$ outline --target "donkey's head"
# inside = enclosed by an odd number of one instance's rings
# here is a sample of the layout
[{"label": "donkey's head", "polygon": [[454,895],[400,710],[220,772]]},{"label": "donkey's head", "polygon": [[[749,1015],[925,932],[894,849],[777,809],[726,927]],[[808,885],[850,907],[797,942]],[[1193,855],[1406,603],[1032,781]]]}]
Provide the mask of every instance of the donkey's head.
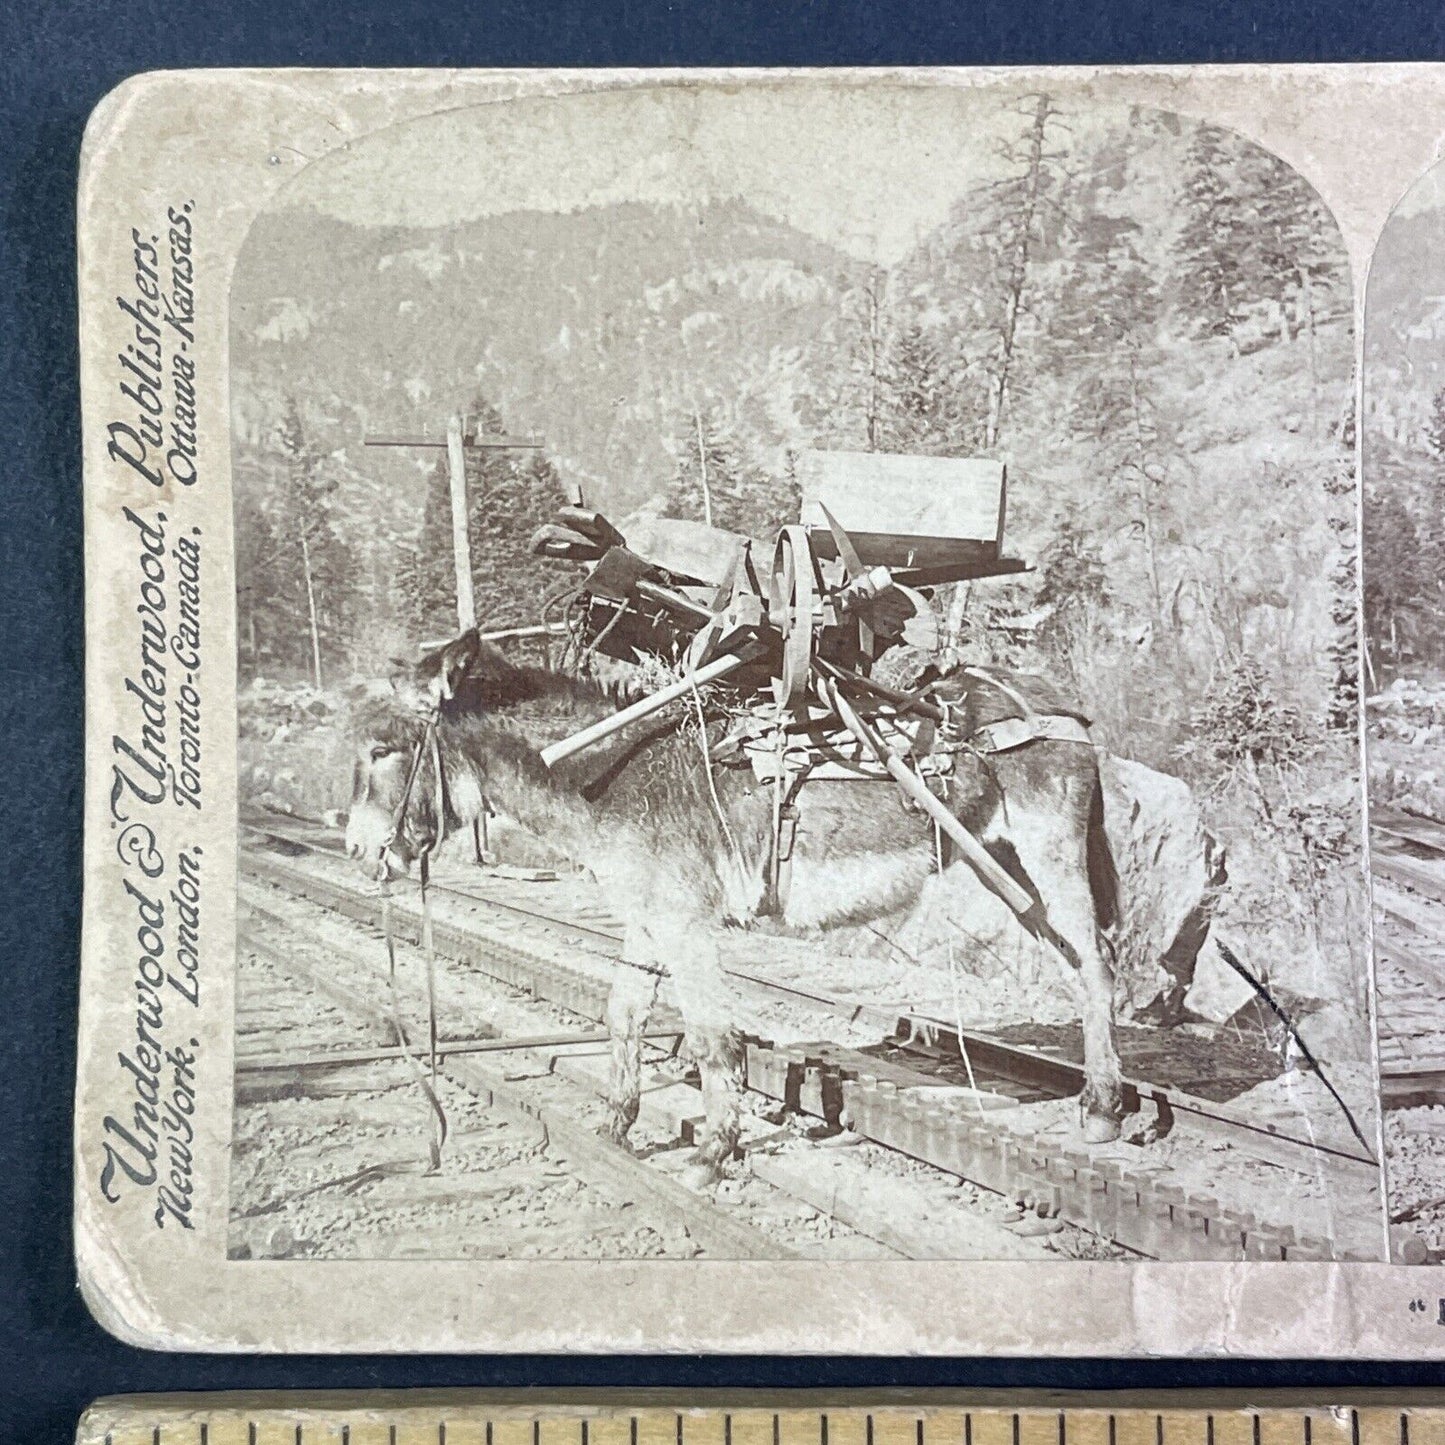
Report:
[{"label": "donkey's head", "polygon": [[[484,649],[474,629],[392,676],[390,692],[372,696],[352,708],[350,733],[353,747],[352,793],[346,833],[346,848],[370,876],[383,880],[397,868],[405,871],[416,858],[435,849],[460,823],[456,793],[455,760],[447,756],[446,723],[477,703],[468,695],[470,676]],[[438,788],[438,763],[447,782]]]}]

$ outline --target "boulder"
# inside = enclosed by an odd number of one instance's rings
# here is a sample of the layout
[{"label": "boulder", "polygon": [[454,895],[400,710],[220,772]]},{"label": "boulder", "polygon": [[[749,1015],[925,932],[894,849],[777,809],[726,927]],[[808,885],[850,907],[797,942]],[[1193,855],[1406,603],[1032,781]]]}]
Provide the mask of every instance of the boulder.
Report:
[{"label": "boulder", "polygon": [[1183,999],[1184,1010],[1190,1016],[1221,1025],[1240,1018],[1243,1013],[1259,1005],[1259,998],[1254,988],[1233,968],[1227,963],[1216,947],[1202,948],[1198,955],[1192,980]]},{"label": "boulder", "polygon": [[[1121,1019],[1172,1025],[1184,1018],[1186,998],[1201,977],[1209,981],[1200,998],[1215,994],[1200,1011],[1216,1021],[1230,1017],[1253,994],[1205,945],[1226,876],[1224,851],[1205,827],[1191,789],[1179,778],[1100,752],[1105,830],[1119,878],[1119,918],[1112,935],[1116,952],[1116,1011]],[[996,985],[1013,1005],[1013,1015],[1036,1020],[1077,1017],[1078,999],[1059,987],[1059,964],[1051,948],[1027,936],[1010,910],[978,881],[970,869],[960,864],[926,882],[917,907],[890,931],[887,947],[934,968],[946,967],[951,948],[964,973],[960,1003],[971,1016],[991,1012],[987,995]]]},{"label": "boulder", "polygon": [[1120,917],[1115,932],[1117,980],[1116,1002],[1120,1017],[1169,1025],[1180,1021],[1227,874],[1224,850],[1206,828],[1191,789],[1182,780],[1132,761],[1100,752],[1100,771],[1105,803],[1105,827],[1119,877]]}]

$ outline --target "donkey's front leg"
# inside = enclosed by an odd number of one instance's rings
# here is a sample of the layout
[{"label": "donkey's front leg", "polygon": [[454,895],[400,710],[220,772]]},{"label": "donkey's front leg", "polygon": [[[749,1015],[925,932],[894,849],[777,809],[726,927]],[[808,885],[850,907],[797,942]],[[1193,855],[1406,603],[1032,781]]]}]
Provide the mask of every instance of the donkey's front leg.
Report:
[{"label": "donkey's front leg", "polygon": [[1114,972],[1112,947],[1101,929],[1088,871],[1084,814],[1077,808],[1078,830],[1066,826],[1071,810],[1056,803],[1051,806],[1015,806],[1008,839],[1038,899],[1047,901],[1047,908],[1033,922],[1031,930],[1056,950],[1077,987],[1084,1044],[1084,1084],[1079,1101],[1084,1141],[1093,1144],[1112,1141],[1120,1136],[1123,1113],[1123,1082],[1115,1041],[1113,1015]]},{"label": "donkey's front leg", "polygon": [[1113,1026],[1114,973],[1112,963],[1112,945],[1095,929],[1091,947],[1083,951],[1080,966],[1085,1082],[1080,1098],[1083,1137],[1087,1143],[1104,1143],[1119,1138],[1123,1114],[1123,1085]]},{"label": "donkey's front leg", "polygon": [[707,1123],[695,1158],[705,1182],[716,1180],[736,1150],[741,1130],[744,1048],[738,1026],[738,1001],[723,972],[715,926],[710,920],[688,914],[660,920],[650,926],[660,944],[664,946],[684,1023],[688,1051],[699,1069]]},{"label": "donkey's front leg", "polygon": [[611,1051],[608,1101],[611,1113],[607,1134],[616,1142],[623,1143],[639,1115],[643,1035],[657,995],[661,966],[655,961],[651,938],[642,930],[628,926],[621,960],[618,964],[607,1003],[605,1021],[611,1037]]}]

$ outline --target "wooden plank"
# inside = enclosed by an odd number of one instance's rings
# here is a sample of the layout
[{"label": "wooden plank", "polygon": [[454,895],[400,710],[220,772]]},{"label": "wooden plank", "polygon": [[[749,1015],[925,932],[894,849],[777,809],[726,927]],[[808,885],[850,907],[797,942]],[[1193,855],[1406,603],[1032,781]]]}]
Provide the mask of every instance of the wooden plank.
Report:
[{"label": "wooden plank", "polygon": [[1382,1070],[1379,1084],[1381,1104],[1384,1109],[1398,1110],[1445,1103],[1445,1068],[1426,1071],[1413,1068],[1407,1073],[1387,1073]]},{"label": "wooden plank", "polygon": [[852,537],[865,565],[921,565],[910,560],[919,543],[963,540],[989,544],[997,551],[1003,535],[1006,487],[1004,463],[990,458],[939,458],[875,452],[808,450],[799,453],[796,467],[802,494],[801,521],[821,534],[827,532],[825,506]]},{"label": "wooden plank", "polygon": [[1420,891],[1436,902],[1445,904],[1445,868],[1438,868],[1400,854],[1384,853],[1375,848],[1371,856],[1371,870],[1376,876]]},{"label": "wooden plank", "polygon": [[1412,977],[1437,990],[1442,996],[1442,1013],[1441,1026],[1445,1029],[1445,959],[1432,959],[1415,950],[1388,938],[1377,931],[1374,940],[1376,956],[1381,962],[1388,962],[1400,968]]},{"label": "wooden plank", "polygon": [[543,748],[539,755],[546,766],[550,768],[634,722],[657,712],[672,702],[689,694],[706,683],[718,680],[755,659],[763,651],[759,645],[750,644],[738,652],[715,660],[700,669],[567,738]]},{"label": "wooden plank", "polygon": [[[303,1054],[272,1052],[236,1055],[236,1070],[243,1073],[304,1072],[402,1059],[406,1056],[399,1047],[382,1047],[377,1049],[321,1051]],[[611,1035],[603,1031],[581,1033],[540,1035],[509,1038],[495,1036],[439,1042],[438,1055],[443,1058],[467,1054],[512,1052],[539,1049],[557,1049],[609,1043]],[[675,1030],[649,1031],[644,1037],[649,1040],[675,1041],[680,1036]]]}]

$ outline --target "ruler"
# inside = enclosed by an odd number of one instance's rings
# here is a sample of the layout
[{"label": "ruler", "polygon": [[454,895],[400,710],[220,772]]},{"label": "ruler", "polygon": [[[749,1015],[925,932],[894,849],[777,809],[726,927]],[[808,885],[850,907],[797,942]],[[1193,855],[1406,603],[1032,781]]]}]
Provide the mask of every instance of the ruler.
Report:
[{"label": "ruler", "polygon": [[400,1391],[321,1395],[288,1394],[115,1397],[96,1402],[80,1421],[76,1445],[350,1445],[1445,1445],[1445,1396],[1357,1391],[1343,1404],[1301,1394],[1265,1397],[1194,1392],[1119,1395],[1063,1394],[885,1395],[873,1399],[806,1392],[771,1395],[692,1394],[684,1398],[652,1392],[607,1391],[549,1401],[532,1396]]}]

